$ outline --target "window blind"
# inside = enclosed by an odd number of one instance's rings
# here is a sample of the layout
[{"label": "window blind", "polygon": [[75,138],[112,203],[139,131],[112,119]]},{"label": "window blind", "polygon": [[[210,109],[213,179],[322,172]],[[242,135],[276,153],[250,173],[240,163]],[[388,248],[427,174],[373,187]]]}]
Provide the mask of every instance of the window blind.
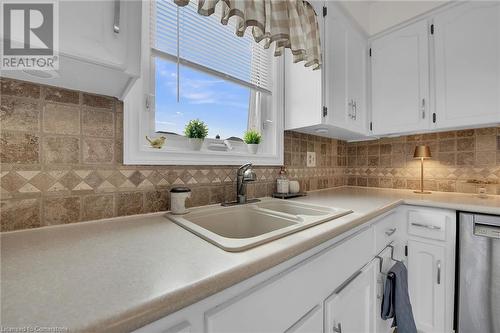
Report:
[{"label": "window blind", "polygon": [[154,55],[166,58],[208,73],[237,83],[265,93],[270,93],[272,85],[271,56],[271,51],[256,43],[253,38],[250,30],[242,37],[236,37],[235,32],[235,26],[230,18],[228,25],[221,25],[220,16],[216,13],[207,17],[197,14],[197,1],[191,1],[186,7],[179,7],[171,0],[157,0],[151,2],[151,47]]}]

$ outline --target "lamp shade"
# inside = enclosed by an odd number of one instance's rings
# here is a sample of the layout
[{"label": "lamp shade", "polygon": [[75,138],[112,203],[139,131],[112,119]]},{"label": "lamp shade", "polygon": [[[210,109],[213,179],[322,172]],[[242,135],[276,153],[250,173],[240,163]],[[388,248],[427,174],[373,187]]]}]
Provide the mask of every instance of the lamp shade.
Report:
[{"label": "lamp shade", "polygon": [[420,146],[416,146],[415,149],[413,157],[416,158],[431,158],[431,154],[430,147],[425,145],[418,145]]}]

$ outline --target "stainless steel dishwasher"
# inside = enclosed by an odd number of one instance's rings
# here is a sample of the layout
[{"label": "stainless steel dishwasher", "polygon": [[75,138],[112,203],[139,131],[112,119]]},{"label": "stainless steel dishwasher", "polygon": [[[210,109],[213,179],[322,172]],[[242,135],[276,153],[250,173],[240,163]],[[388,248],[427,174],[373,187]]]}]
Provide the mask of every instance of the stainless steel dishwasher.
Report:
[{"label": "stainless steel dishwasher", "polygon": [[458,333],[492,332],[500,333],[500,216],[460,213],[459,218],[459,274]]}]

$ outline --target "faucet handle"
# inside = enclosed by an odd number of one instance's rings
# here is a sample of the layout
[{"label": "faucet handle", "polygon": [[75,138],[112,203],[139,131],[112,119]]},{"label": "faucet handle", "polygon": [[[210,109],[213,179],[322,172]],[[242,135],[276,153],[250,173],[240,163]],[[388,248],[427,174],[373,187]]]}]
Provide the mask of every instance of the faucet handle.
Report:
[{"label": "faucet handle", "polygon": [[255,181],[257,177],[255,172],[250,168],[249,168],[245,170],[243,174],[243,181]]}]

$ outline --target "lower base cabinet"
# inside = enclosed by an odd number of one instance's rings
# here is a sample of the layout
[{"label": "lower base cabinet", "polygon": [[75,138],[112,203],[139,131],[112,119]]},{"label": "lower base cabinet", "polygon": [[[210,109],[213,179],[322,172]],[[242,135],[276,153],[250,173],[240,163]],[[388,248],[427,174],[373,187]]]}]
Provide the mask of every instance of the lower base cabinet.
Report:
[{"label": "lower base cabinet", "polygon": [[424,332],[445,332],[445,308],[444,304],[445,300],[445,291],[444,287],[447,277],[444,271],[445,259],[445,247],[439,246],[420,241],[412,240],[408,240],[409,266],[409,277],[408,281],[412,304],[415,320],[420,330]]},{"label": "lower base cabinet", "polygon": [[[409,277],[409,292],[418,331],[423,333],[438,332],[452,333],[453,302],[455,227],[455,211],[411,206],[401,206],[371,221],[350,235],[331,240],[295,258],[137,330],[136,333],[224,333],[254,332],[263,333],[279,332],[296,333],[393,333],[392,320],[381,320],[381,304],[385,277],[380,271],[386,273],[394,263],[391,257],[391,248],[385,245],[392,244],[394,248],[393,256],[407,264]],[[408,245],[408,251],[404,251],[404,245]],[[383,259],[381,264],[376,254]]]},{"label": "lower base cabinet", "polygon": [[376,311],[375,313],[376,280],[377,264],[375,260],[363,269],[354,275],[336,290],[325,302],[325,332],[344,333],[375,332]]}]

